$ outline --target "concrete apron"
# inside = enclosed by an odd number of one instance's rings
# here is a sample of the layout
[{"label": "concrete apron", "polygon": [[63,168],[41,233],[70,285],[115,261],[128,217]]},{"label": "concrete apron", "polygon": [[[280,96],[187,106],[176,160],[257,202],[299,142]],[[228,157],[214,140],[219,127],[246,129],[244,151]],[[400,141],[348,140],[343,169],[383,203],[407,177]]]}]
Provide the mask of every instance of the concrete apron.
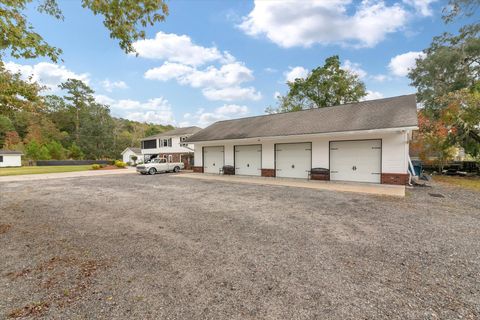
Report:
[{"label": "concrete apron", "polygon": [[52,173],[34,174],[20,175],[4,176],[0,176],[0,182],[11,182],[24,181],[45,180],[66,178],[85,177],[89,177],[109,175],[122,174],[131,174],[136,173],[135,168],[127,168],[125,169],[99,170],[78,171],[70,172]]},{"label": "concrete apron", "polygon": [[250,176],[228,175],[222,175],[199,173],[182,173],[174,176],[180,178],[184,178],[233,182],[254,184],[283,186],[315,189],[346,192],[360,193],[392,196],[401,197],[405,197],[405,186],[367,183],[328,181],[310,180],[281,178],[259,177]]}]

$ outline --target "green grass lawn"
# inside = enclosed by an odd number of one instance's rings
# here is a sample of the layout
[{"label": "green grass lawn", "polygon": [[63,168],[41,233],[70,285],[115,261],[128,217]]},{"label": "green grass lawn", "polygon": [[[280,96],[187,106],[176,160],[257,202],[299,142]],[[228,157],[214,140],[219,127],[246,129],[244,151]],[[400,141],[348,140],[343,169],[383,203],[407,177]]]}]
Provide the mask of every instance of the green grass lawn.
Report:
[{"label": "green grass lawn", "polygon": [[92,165],[77,165],[75,166],[28,166],[20,167],[4,168],[0,168],[0,176],[23,175],[35,174],[50,173],[69,172],[90,170]]},{"label": "green grass lawn", "polygon": [[478,177],[468,177],[446,176],[435,176],[434,175],[433,180],[440,183],[452,185],[459,187],[480,191],[480,178]]}]

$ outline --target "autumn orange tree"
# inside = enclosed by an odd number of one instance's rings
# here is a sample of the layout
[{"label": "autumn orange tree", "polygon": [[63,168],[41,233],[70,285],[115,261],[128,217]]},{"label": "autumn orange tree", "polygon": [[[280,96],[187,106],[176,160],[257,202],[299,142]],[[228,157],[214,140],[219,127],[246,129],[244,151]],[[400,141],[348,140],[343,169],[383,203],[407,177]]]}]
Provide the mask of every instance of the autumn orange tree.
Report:
[{"label": "autumn orange tree", "polygon": [[411,150],[419,154],[420,159],[426,163],[431,163],[437,165],[441,173],[445,164],[453,158],[456,149],[452,146],[451,139],[452,129],[449,129],[448,126],[443,119],[436,119],[429,114],[428,110],[423,109],[418,112],[418,117],[419,129],[414,139],[411,144]]}]

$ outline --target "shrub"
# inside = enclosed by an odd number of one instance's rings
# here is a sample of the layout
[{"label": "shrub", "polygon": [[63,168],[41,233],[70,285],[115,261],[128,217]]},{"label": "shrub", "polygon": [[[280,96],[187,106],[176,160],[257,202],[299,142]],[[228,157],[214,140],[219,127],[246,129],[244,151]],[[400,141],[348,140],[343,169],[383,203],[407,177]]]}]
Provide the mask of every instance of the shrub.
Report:
[{"label": "shrub", "polygon": [[122,161],[118,160],[116,161],[115,162],[115,166],[119,168],[123,168],[126,167],[126,163]]},{"label": "shrub", "polygon": [[92,167],[93,170],[99,170],[101,167],[101,165],[97,164],[93,164]]}]

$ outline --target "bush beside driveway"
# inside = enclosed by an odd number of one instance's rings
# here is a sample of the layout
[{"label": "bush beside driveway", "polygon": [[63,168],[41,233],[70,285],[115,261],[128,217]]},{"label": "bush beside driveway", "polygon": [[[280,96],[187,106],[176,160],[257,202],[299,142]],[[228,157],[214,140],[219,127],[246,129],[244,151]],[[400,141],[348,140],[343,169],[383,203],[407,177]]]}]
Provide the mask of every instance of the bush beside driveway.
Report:
[{"label": "bush beside driveway", "polygon": [[477,319],[480,315],[480,257],[480,196],[472,191],[443,186],[411,190],[405,199],[276,186],[252,185],[176,178],[165,174],[153,176],[118,175],[69,179],[0,183],[0,257],[0,317],[94,318],[247,319],[460,319]]}]

